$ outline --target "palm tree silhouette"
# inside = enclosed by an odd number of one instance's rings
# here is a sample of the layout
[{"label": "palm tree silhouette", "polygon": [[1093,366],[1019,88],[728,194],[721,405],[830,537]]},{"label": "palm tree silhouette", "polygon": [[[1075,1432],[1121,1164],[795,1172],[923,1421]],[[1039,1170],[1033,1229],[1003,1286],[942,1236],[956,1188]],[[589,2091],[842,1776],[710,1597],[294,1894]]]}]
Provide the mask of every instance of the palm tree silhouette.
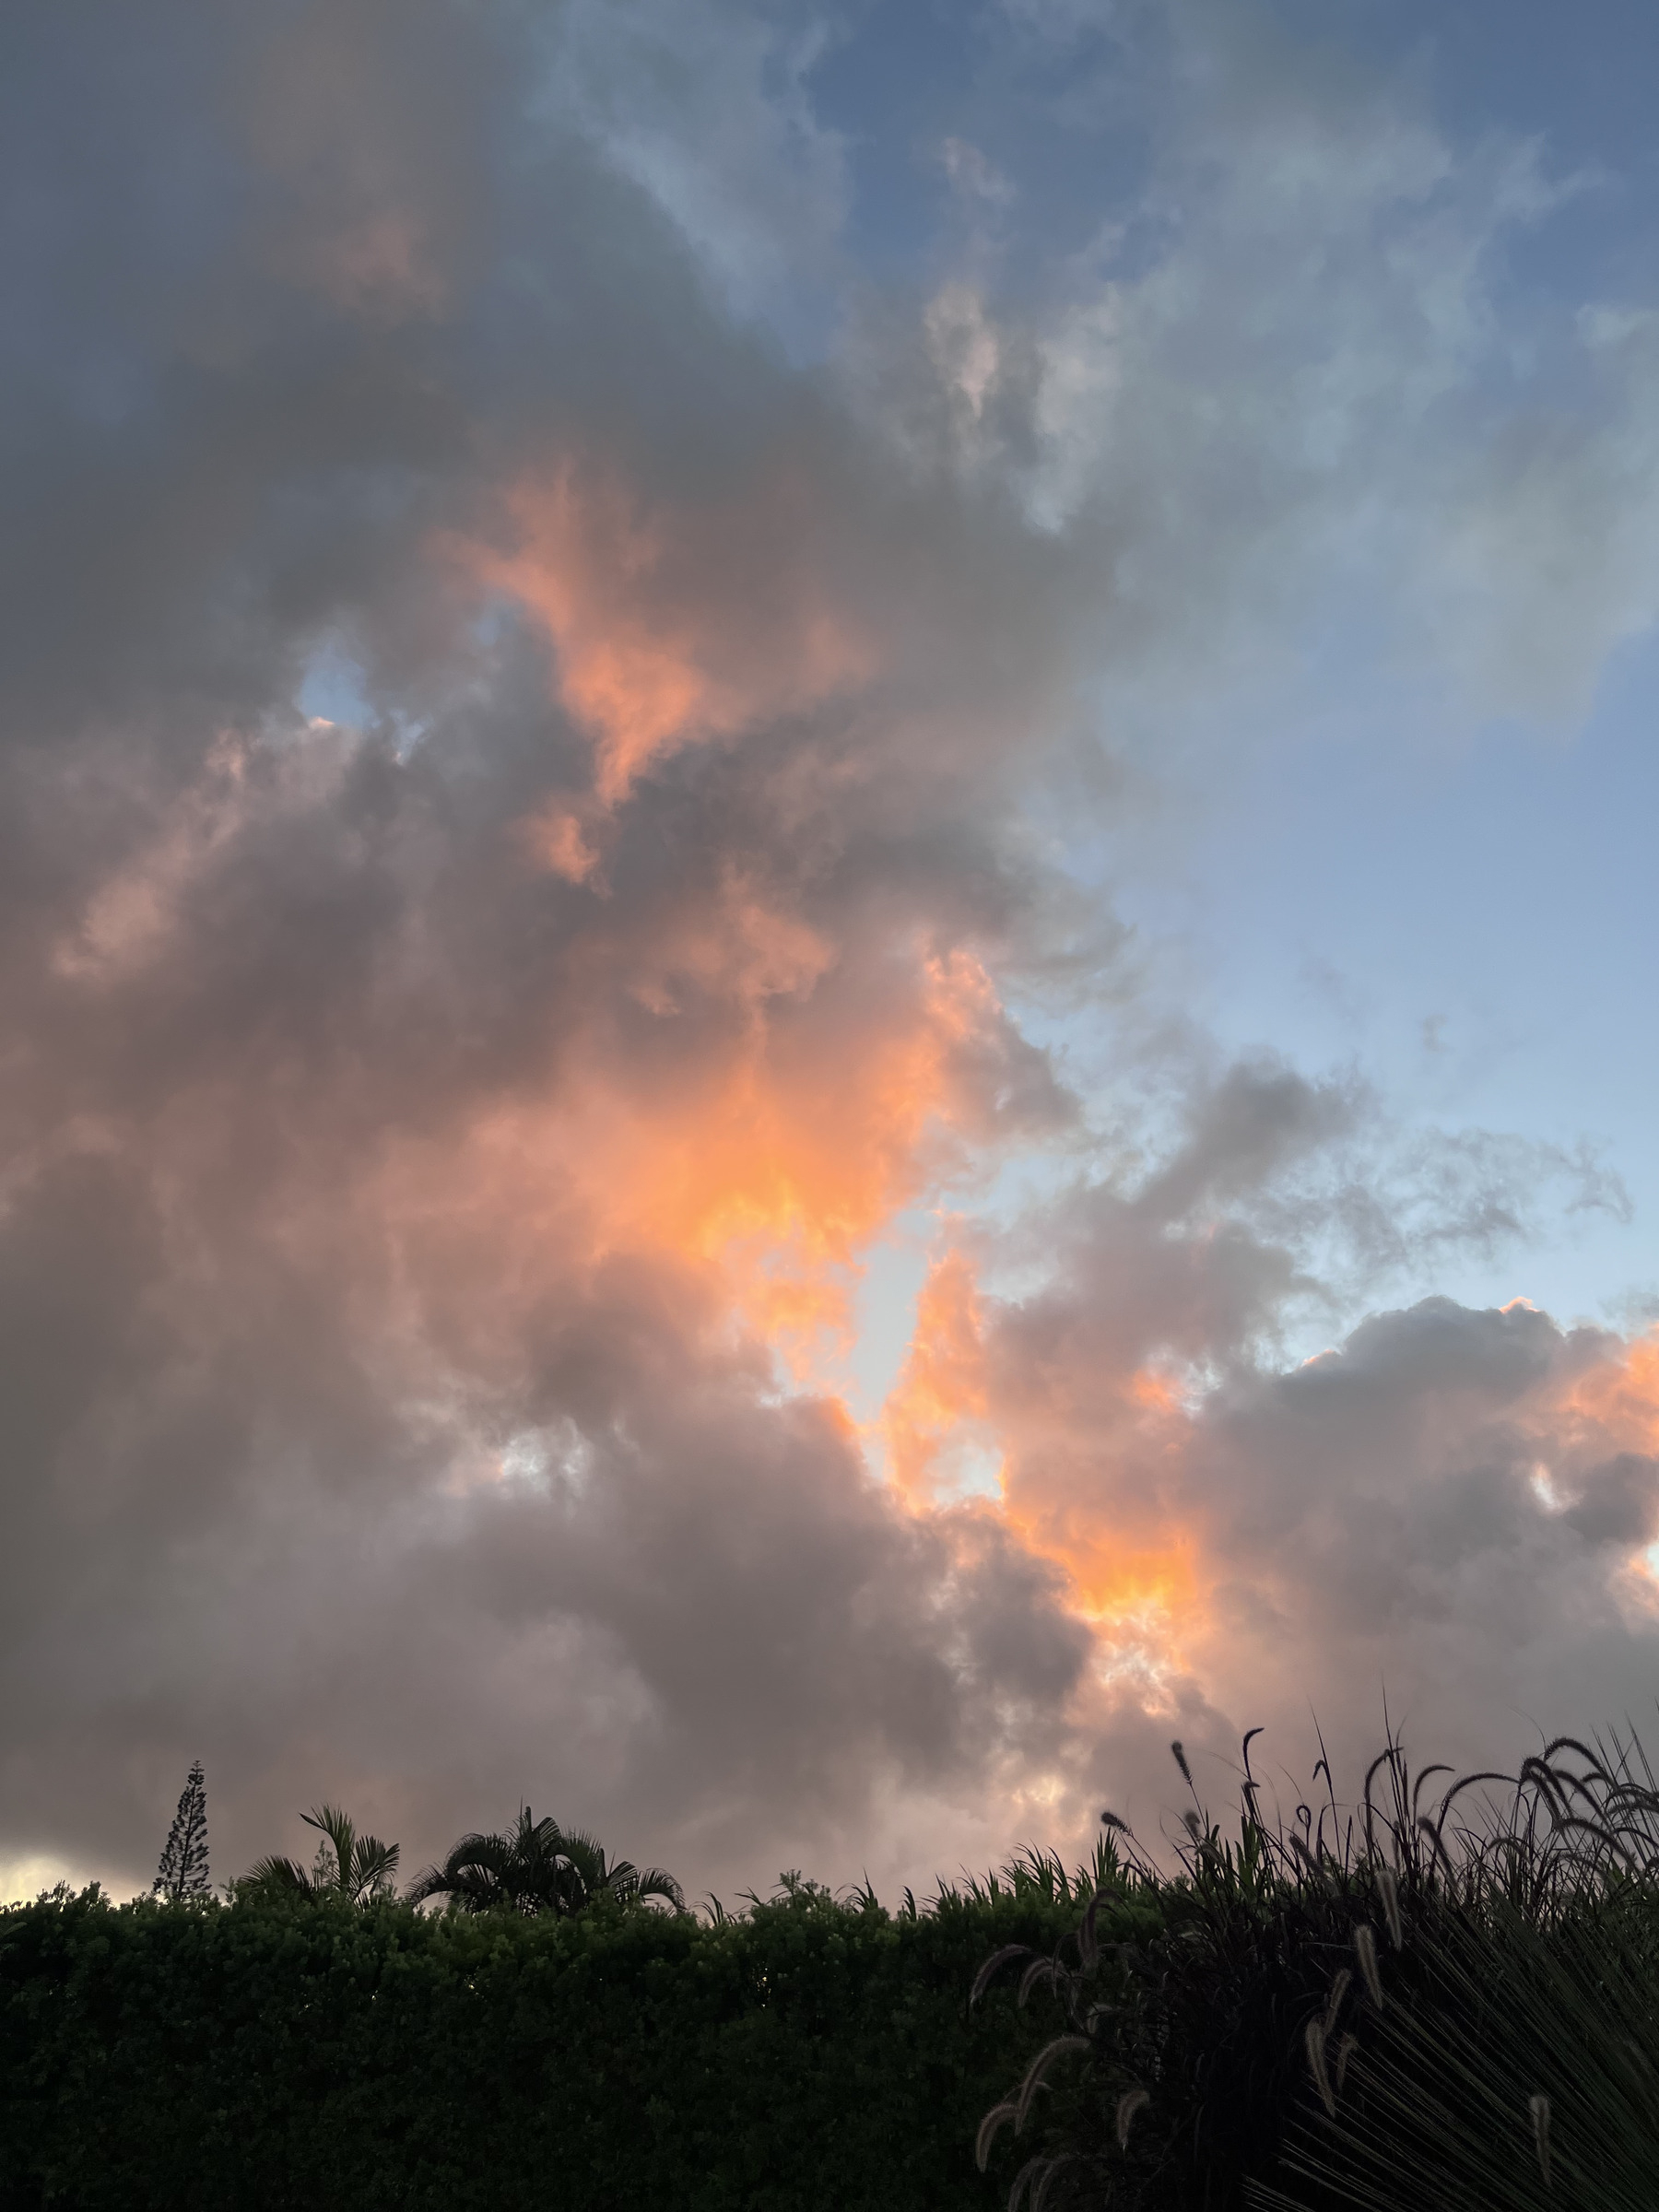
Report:
[{"label": "palm tree silhouette", "polygon": [[579,1913],[603,1895],[628,1903],[654,1897],[683,1910],[683,1892],[673,1877],[659,1867],[641,1869],[626,1859],[609,1861],[601,1844],[587,1831],[563,1829],[549,1816],[537,1820],[525,1806],[510,1830],[497,1833],[474,1832],[458,1840],[441,1865],[429,1867],[407,1891],[413,1902],[441,1895],[467,1912],[498,1910],[566,1917]]},{"label": "palm tree silhouette", "polygon": [[340,1894],[359,1904],[391,1889],[399,1860],[400,1845],[383,1843],[371,1835],[359,1835],[353,1821],[340,1809],[324,1804],[301,1817],[324,1838],[311,1873],[288,1858],[274,1854],[259,1860],[235,1886],[240,1894],[294,1895],[314,1898]]}]

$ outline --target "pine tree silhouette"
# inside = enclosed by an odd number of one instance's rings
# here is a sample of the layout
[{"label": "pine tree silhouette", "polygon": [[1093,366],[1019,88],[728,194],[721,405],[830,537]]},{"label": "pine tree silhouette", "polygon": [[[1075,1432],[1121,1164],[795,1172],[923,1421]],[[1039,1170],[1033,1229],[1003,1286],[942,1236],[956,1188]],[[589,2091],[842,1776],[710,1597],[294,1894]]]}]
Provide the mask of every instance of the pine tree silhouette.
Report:
[{"label": "pine tree silhouette", "polygon": [[209,1889],[205,1781],[203,1764],[198,1759],[192,1766],[161,1856],[152,1893],[173,1903],[207,1896]]}]

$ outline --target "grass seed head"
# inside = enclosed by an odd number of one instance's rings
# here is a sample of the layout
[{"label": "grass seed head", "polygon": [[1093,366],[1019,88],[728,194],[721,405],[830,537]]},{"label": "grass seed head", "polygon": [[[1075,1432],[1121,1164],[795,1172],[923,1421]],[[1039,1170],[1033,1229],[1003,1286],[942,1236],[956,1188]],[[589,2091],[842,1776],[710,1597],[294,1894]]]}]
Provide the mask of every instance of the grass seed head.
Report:
[{"label": "grass seed head", "polygon": [[996,2105],[985,2114],[980,2124],[975,2146],[976,2165],[982,2173],[985,2171],[995,2136],[1004,2124],[1014,2119],[1017,2108],[1014,2100],[1008,2100]]},{"label": "grass seed head", "polygon": [[1029,2067],[1015,2102],[1014,2122],[1016,2134],[1021,2133],[1038,2091],[1045,2086],[1045,2077],[1055,2060],[1068,2053],[1088,2053],[1092,2047],[1087,2037],[1071,2034],[1055,2038],[1035,2055]]},{"label": "grass seed head", "polygon": [[1026,2195],[1027,2189],[1045,2171],[1049,2162],[1042,2153],[1038,2153],[1026,2162],[1015,2178],[1007,2201],[1008,2212],[1019,2212],[1019,2207]]},{"label": "grass seed head", "polygon": [[1136,2086],[1124,2092],[1117,2100],[1115,2118],[1115,2132],[1119,2149],[1126,2149],[1130,2133],[1135,2118],[1150,2101],[1149,2092],[1142,2087]]},{"label": "grass seed head", "polygon": [[1367,1991],[1373,2005],[1379,2011],[1383,2008],[1384,1999],[1380,1975],[1374,1933],[1369,1924],[1361,1923],[1356,1926],[1354,1933],[1354,1947]]},{"label": "grass seed head", "polygon": [[1545,2093],[1535,2092],[1530,2097],[1528,2107],[1535,2144],[1542,2177],[1547,2190],[1550,2185],[1551,2175],[1549,2134],[1551,2112],[1549,2098]]},{"label": "grass seed head", "polygon": [[1077,2162],[1077,2154],[1068,2153],[1050,2159],[1035,2182],[1030,2199],[1030,2212],[1044,2212],[1052,2190],[1061,2173],[1069,2166]]},{"label": "grass seed head", "polygon": [[1403,1948],[1403,1929],[1399,1904],[1397,1881],[1393,1867],[1383,1865],[1378,1867],[1376,1877],[1378,1890],[1382,1900],[1393,1947],[1397,1950]]},{"label": "grass seed head", "polygon": [[977,1974],[970,1994],[969,2007],[971,2012],[984,1995],[991,1983],[1006,1965],[1017,1959],[1029,1959],[1031,1955],[1030,1947],[1020,1944],[1009,1944],[1002,1947],[983,1962]]},{"label": "grass seed head", "polygon": [[1321,2022],[1316,2018],[1309,2020],[1305,2031],[1305,2043],[1311,2072],[1328,2117],[1335,2118],[1336,2109],[1335,2099],[1327,2065],[1325,2031]]},{"label": "grass seed head", "polygon": [[1069,1983],[1072,1978],[1055,1959],[1039,1956],[1033,1959],[1021,1976],[1018,1988],[1018,2003],[1021,2010],[1025,2007],[1033,1990],[1045,1982],[1057,1993],[1064,1983]]}]

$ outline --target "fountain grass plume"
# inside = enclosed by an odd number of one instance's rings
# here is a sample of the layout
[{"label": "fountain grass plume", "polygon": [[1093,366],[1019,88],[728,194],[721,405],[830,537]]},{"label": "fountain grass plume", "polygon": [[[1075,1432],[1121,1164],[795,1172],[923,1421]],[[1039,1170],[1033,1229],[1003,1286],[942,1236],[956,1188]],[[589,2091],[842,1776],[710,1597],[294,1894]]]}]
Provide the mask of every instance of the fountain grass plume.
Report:
[{"label": "fountain grass plume", "polygon": [[[1060,2013],[1037,2093],[1014,2100],[1039,2140],[1016,2180],[1024,2202],[1139,2206],[1365,2206],[1371,2212],[1498,2212],[1537,2203],[1613,2212],[1659,2203],[1658,2125],[1659,2027],[1659,1789],[1641,1742],[1630,1730],[1548,1742],[1515,1773],[1413,1766],[1392,1734],[1346,1806],[1322,1755],[1310,1794],[1284,1811],[1253,1770],[1251,1733],[1241,1748],[1236,1829],[1225,1832],[1200,1798],[1183,1746],[1171,1752],[1193,1805],[1166,1837],[1175,1867],[1152,1864],[1114,1815],[1103,1824],[1113,1863],[1065,1939],[1046,1955],[1010,1946],[986,1963],[974,1994],[1018,1966],[1022,2001]],[[1594,2160],[1618,2178],[1586,2195]]]}]

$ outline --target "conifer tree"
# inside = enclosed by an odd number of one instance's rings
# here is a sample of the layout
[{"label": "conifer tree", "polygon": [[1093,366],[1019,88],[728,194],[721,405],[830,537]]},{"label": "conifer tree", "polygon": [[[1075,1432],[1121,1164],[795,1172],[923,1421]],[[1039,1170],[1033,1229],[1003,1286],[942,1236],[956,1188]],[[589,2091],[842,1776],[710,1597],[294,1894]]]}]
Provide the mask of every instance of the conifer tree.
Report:
[{"label": "conifer tree", "polygon": [[209,1889],[205,1780],[202,1761],[193,1762],[160,1860],[152,1893],[174,1903],[206,1897]]}]

